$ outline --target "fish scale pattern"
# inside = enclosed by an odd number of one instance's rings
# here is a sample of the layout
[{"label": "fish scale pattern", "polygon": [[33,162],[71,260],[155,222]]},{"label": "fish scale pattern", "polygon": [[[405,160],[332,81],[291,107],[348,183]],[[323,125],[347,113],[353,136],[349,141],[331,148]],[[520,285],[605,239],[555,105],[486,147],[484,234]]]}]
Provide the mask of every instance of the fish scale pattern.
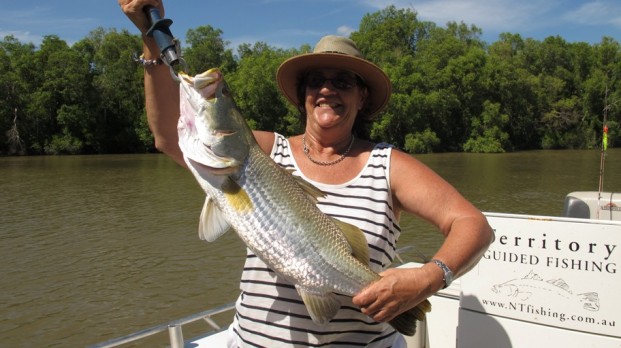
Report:
[{"label": "fish scale pattern", "polygon": [[[237,181],[250,198],[253,208],[251,212],[239,214],[229,207],[225,208],[232,226],[251,250],[266,262],[271,268],[290,281],[318,292],[335,292],[352,295],[359,291],[362,287],[378,277],[374,272],[351,256],[351,249],[342,233],[330,218],[321,212],[306,195],[291,175],[280,168],[257,147],[252,147],[249,159],[244,165],[241,175]],[[288,202],[284,206],[281,202]]]}]

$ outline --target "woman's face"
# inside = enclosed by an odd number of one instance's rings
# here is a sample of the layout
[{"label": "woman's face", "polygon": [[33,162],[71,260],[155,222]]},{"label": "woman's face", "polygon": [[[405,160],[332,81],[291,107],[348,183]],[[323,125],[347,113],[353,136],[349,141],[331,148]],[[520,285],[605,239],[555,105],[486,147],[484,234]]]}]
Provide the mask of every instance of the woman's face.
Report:
[{"label": "woman's face", "polygon": [[327,128],[339,125],[347,125],[351,128],[359,111],[363,108],[367,94],[367,90],[353,72],[337,69],[316,69],[309,72],[304,79],[305,87],[305,107],[307,118],[307,122],[316,122],[321,128]]}]

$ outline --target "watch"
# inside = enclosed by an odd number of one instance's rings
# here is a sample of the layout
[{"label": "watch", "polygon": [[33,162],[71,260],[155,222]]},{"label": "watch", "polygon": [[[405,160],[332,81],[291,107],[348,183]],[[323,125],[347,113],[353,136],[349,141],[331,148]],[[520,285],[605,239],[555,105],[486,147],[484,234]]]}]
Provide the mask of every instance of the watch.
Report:
[{"label": "watch", "polygon": [[453,279],[453,273],[447,265],[441,261],[437,259],[433,259],[429,262],[432,262],[438,266],[444,272],[444,276],[443,280],[445,284],[446,285],[442,288],[447,288],[452,283]]}]

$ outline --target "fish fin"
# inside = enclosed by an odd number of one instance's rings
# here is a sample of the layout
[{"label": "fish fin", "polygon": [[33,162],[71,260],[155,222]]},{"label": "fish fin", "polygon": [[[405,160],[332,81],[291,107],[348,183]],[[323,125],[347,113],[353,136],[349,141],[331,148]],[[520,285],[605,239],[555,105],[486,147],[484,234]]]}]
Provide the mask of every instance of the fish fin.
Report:
[{"label": "fish fin", "polygon": [[[292,175],[296,183],[301,187],[304,192],[315,204],[318,202],[318,198],[323,198],[327,195],[318,188],[312,184],[308,182],[301,177]],[[290,169],[283,169],[290,174],[292,174],[294,170]]]},{"label": "fish fin", "polygon": [[250,198],[245,190],[238,184],[229,177],[227,180],[225,180],[221,188],[230,205],[236,212],[241,213],[245,213],[253,211],[253,204]]},{"label": "fish fin", "polygon": [[366,265],[369,265],[370,261],[369,250],[368,243],[364,234],[359,228],[353,225],[344,222],[337,219],[332,218],[332,219],[342,231],[352,249],[352,255],[361,262]]},{"label": "fish fin", "polygon": [[308,291],[303,288],[296,285],[296,288],[304,303],[313,321],[318,324],[323,324],[329,322],[336,314],[342,305],[334,293],[319,293]]},{"label": "fish fin", "polygon": [[199,226],[199,236],[201,240],[205,240],[212,243],[214,241],[230,229],[230,225],[225,219],[220,209],[214,203],[210,196],[207,196],[200,215]]},{"label": "fish fin", "polygon": [[419,304],[415,307],[399,315],[390,321],[389,320],[389,324],[395,328],[399,332],[404,335],[412,336],[416,333],[417,325],[417,321],[424,321],[426,318],[426,313],[431,311],[431,304],[427,299]]},{"label": "fish fin", "polygon": [[600,309],[599,298],[598,293],[594,292],[590,292],[588,293],[584,293],[576,295],[578,296],[581,303],[583,303],[583,308],[587,310],[593,311],[597,311]]},{"label": "fish fin", "polygon": [[532,270],[526,276],[521,279],[528,279],[540,281],[543,281],[543,278],[542,278]]},{"label": "fish fin", "polygon": [[563,279],[559,278],[559,279],[548,280],[547,283],[555,286],[570,293],[571,293],[570,287],[569,286]]},{"label": "fish fin", "polygon": [[511,297],[517,297],[520,292],[519,287],[513,284],[509,284],[505,286],[507,294],[505,294]]}]

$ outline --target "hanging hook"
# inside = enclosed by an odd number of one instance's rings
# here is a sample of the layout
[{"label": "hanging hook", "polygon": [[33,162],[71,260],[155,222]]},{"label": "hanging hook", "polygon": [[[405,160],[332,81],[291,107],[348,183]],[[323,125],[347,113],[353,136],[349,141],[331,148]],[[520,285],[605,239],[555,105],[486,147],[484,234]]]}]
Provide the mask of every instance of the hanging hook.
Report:
[{"label": "hanging hook", "polygon": [[187,65],[185,61],[180,55],[181,51],[180,44],[178,40],[174,38],[169,28],[172,23],[172,19],[162,18],[161,19],[159,10],[152,6],[145,6],[144,10],[150,22],[151,26],[147,32],[146,35],[154,38],[160,50],[160,57],[165,64],[169,66],[172,78],[178,82],[179,78],[175,69],[176,66],[180,66],[182,71],[187,71]]}]

